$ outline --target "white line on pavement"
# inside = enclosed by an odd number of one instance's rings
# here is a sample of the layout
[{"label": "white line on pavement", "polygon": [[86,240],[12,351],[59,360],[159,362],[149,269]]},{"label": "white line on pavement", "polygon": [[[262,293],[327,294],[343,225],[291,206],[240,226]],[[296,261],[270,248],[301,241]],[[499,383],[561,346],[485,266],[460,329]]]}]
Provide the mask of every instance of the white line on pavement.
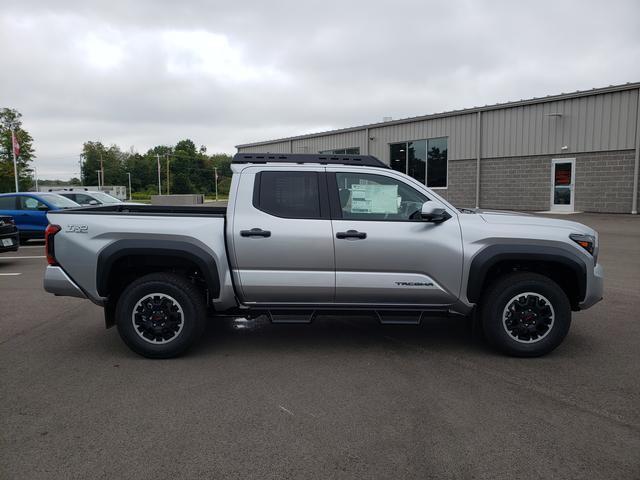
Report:
[{"label": "white line on pavement", "polygon": [[37,245],[33,246],[20,246],[19,248],[20,250],[24,249],[33,248],[44,249],[44,245]]},{"label": "white line on pavement", "polygon": [[6,257],[0,256],[0,259],[27,259],[42,258],[46,258],[46,256],[24,256],[10,257]]},{"label": "white line on pavement", "polygon": [[21,275],[21,273],[0,273],[0,276],[14,276]]}]

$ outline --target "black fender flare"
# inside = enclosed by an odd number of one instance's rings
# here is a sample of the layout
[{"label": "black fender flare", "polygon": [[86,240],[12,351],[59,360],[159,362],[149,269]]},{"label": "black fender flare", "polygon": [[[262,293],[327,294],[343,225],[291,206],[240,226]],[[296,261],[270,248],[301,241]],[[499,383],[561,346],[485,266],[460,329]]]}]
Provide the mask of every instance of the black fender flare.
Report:
[{"label": "black fender flare", "polygon": [[481,250],[472,258],[467,283],[467,299],[474,304],[478,302],[488,273],[493,266],[503,261],[524,261],[545,262],[559,264],[570,269],[575,274],[580,300],[586,295],[587,267],[583,259],[579,257],[577,253],[570,252],[562,248],[549,245],[519,244],[494,244]]},{"label": "black fender flare", "polygon": [[156,240],[150,239],[122,239],[111,243],[100,251],[97,258],[96,279],[96,286],[98,294],[104,297],[108,297],[108,280],[115,262],[122,258],[129,256],[141,257],[150,256],[156,256],[176,257],[195,263],[203,274],[207,287],[212,298],[218,297],[220,292],[220,284],[217,266],[215,259],[211,254],[199,246],[185,241],[169,240],[160,239]]}]

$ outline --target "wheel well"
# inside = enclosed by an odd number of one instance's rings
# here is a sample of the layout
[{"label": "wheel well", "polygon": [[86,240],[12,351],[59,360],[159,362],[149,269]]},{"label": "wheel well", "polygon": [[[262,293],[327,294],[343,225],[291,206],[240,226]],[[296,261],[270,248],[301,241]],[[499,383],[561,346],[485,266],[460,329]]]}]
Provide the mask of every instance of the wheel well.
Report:
[{"label": "wheel well", "polygon": [[202,271],[196,262],[180,256],[162,255],[129,255],[118,258],[111,266],[105,284],[109,299],[105,308],[105,318],[107,327],[113,326],[115,307],[120,296],[133,281],[145,275],[152,273],[165,272],[179,274],[188,279],[200,289],[208,304],[210,294],[207,283]]},{"label": "wheel well", "polygon": [[503,275],[514,272],[522,271],[538,273],[549,278],[558,284],[566,294],[574,311],[579,309],[580,296],[579,279],[575,271],[570,267],[564,264],[552,261],[514,260],[504,260],[498,262],[490,267],[485,276],[480,293],[479,299],[491,284]]}]

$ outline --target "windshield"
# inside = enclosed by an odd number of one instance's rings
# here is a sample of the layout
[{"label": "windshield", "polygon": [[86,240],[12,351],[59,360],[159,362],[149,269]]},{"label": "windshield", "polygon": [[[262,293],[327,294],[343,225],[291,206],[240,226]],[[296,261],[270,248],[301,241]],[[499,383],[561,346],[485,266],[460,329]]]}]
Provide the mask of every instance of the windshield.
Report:
[{"label": "windshield", "polygon": [[101,202],[106,204],[111,203],[122,203],[122,201],[110,195],[103,192],[91,192],[90,195]]},{"label": "windshield", "polygon": [[56,195],[47,195],[42,197],[48,202],[57,208],[72,208],[79,207],[79,204],[71,200],[60,195],[54,194]]}]

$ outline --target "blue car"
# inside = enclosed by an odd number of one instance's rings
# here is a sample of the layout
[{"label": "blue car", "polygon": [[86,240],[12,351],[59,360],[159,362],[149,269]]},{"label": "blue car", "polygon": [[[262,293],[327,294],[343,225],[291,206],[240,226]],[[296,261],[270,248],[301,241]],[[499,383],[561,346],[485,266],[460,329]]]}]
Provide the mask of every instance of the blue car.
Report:
[{"label": "blue car", "polygon": [[19,231],[20,242],[24,242],[30,239],[39,238],[44,238],[44,233],[48,223],[46,215],[49,210],[56,210],[80,207],[80,205],[71,200],[54,193],[32,193],[28,192],[22,193],[14,193],[0,194],[0,215],[12,216]]}]

